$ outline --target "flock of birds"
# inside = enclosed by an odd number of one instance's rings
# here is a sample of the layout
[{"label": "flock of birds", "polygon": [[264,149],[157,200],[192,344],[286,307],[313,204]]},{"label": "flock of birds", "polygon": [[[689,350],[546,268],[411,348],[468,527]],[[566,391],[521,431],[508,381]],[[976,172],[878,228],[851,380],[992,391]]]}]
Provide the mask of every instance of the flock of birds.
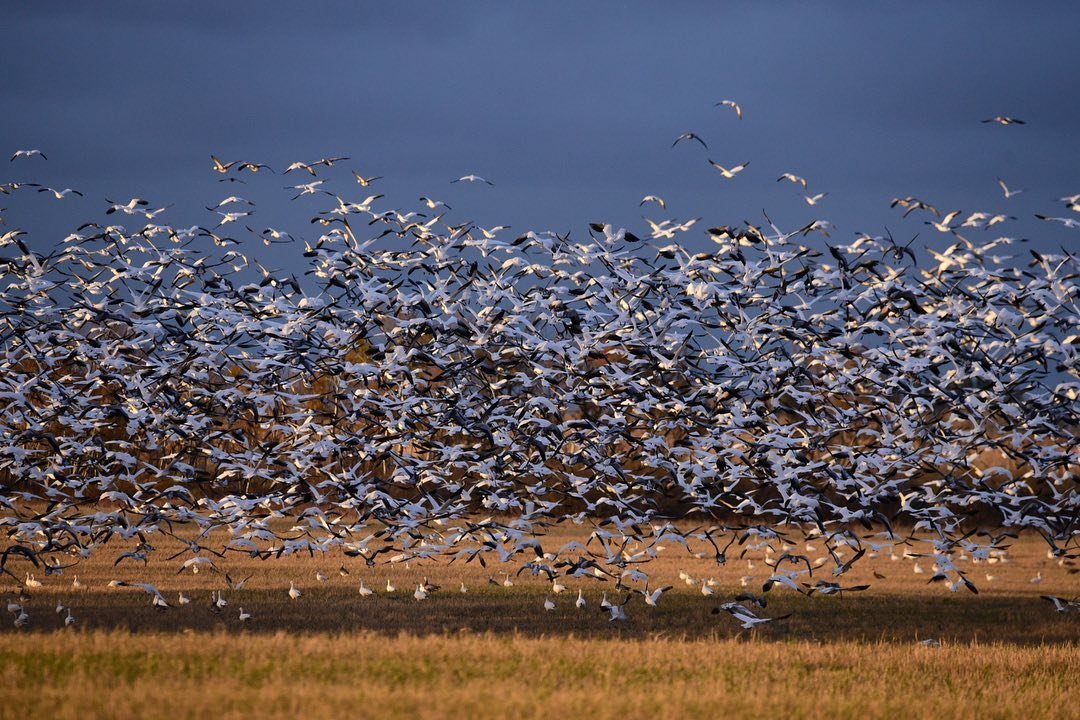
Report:
[{"label": "flock of birds", "polygon": [[[650,588],[647,567],[662,545],[704,543],[719,566],[754,548],[780,546],[791,526],[815,536],[825,549],[820,564],[789,550],[776,557],[764,586],[827,594],[861,590],[838,582],[862,556],[904,543],[922,544],[936,581],[976,592],[976,582],[956,556],[988,560],[1020,529],[1041,533],[1053,557],[1072,570],[1079,556],[1080,260],[1075,254],[1023,251],[1017,238],[984,235],[1013,218],[997,213],[944,212],[917,197],[895,199],[905,216],[919,212],[947,241],[918,248],[885,235],[834,241],[824,220],[787,232],[771,224],[717,225],[691,236],[700,218],[651,220],[640,233],[597,222],[581,236],[452,222],[446,202],[424,197],[418,209],[379,207],[384,195],[333,190],[325,174],[349,158],[332,157],[286,167],[310,180],[286,187],[295,201],[333,200],[310,218],[316,237],[249,227],[255,204],[233,194],[208,208],[218,223],[183,227],[162,223],[148,200],[106,201],[105,215],[126,223],[86,222],[58,243],[35,243],[19,228],[0,232],[0,523],[7,535],[0,570],[22,584],[18,564],[58,574],[119,538],[139,543],[115,562],[149,563],[155,534],[184,537],[183,569],[236,555],[264,559],[339,549],[369,565],[430,559],[514,563],[557,584],[565,577],[636,582],[644,602],[654,606],[670,587]],[[247,242],[303,244],[303,273],[271,269],[243,251]],[[593,524],[591,543],[544,549],[544,530],[565,522]],[[747,628],[767,621],[760,599],[743,595],[719,606]],[[211,158],[211,170],[227,181],[276,171],[267,164]],[[8,181],[0,193],[45,192],[66,203],[83,192]],[[813,207],[828,193],[810,194],[805,178],[785,172]],[[746,169],[708,161],[727,182]],[[11,161],[46,161],[39,150],[18,150]],[[382,178],[352,173],[364,192]],[[668,209],[663,197],[649,194],[640,203]],[[1041,218],[1075,228],[1080,216]],[[687,250],[690,237],[708,241],[708,251]],[[494,185],[473,173],[451,182]],[[1061,199],[1070,212],[1080,212],[1080,195]],[[612,620],[624,619],[623,603],[608,604]],[[155,587],[139,583],[155,602],[167,602]],[[707,145],[687,131],[674,142]],[[1061,613],[1077,603],[1049,597]],[[21,627],[26,611],[8,605]]]}]

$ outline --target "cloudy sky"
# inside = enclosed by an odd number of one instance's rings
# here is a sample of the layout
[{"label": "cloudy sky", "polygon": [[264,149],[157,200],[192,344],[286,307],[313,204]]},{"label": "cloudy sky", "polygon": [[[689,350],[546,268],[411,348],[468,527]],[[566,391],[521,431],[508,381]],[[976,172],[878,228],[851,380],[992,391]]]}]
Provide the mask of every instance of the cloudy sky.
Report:
[{"label": "cloudy sky", "polygon": [[[279,171],[291,162],[344,154],[352,159],[319,175],[350,201],[367,196],[348,171],[385,176],[373,189],[386,194],[378,208],[418,209],[421,194],[452,205],[449,220],[584,233],[587,222],[604,221],[643,232],[643,217],[704,218],[707,223],[761,222],[763,208],[785,230],[819,218],[832,221],[841,240],[863,231],[948,243],[915,215],[904,222],[888,202],[912,194],[947,210],[1005,212],[1021,219],[990,231],[1032,238],[1038,247],[1080,246],[1080,232],[1035,221],[1032,214],[1069,215],[1056,198],[1080,192],[1080,97],[1078,87],[1080,3],[1044,2],[1034,11],[1019,3],[942,2],[386,3],[302,3],[265,0],[245,3],[1,2],[6,38],[0,49],[0,137],[8,156],[17,149],[40,148],[50,157],[3,163],[0,182],[23,181],[80,189],[86,196],[58,201],[43,193],[0,196],[7,227],[32,227],[40,244],[86,220],[102,220],[107,198],[124,201],[136,195],[170,209],[158,219],[180,227],[214,222],[204,207],[234,193],[257,201],[252,227],[278,226],[312,236],[308,219],[331,199],[325,196],[290,201],[284,187],[312,178],[261,174],[245,184],[218,184],[208,157],[269,163]],[[783,171],[807,177],[811,193],[830,193],[811,207],[794,184],[775,182]],[[733,180],[724,180],[707,162],[751,165]],[[670,209],[637,206],[645,193],[664,196]],[[449,182],[469,172],[491,179],[495,186]],[[997,114],[1022,118],[1026,125],[981,124]],[[727,97],[743,105],[744,119],[714,103]],[[687,130],[699,135],[709,146],[671,142]],[[995,178],[1026,192],[1006,200]]]}]

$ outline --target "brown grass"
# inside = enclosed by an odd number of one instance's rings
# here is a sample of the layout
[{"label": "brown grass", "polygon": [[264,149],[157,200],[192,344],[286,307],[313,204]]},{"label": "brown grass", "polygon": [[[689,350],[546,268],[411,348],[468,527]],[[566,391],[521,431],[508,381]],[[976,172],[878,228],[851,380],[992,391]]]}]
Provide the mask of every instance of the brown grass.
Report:
[{"label": "brown grass", "polygon": [[[912,560],[864,559],[840,579],[845,585],[872,583],[871,590],[837,597],[803,597],[783,588],[769,593],[768,615],[794,614],[750,633],[713,608],[743,589],[738,578],[752,574],[756,593],[767,571],[757,551],[721,567],[672,544],[647,566],[653,585],[676,585],[654,609],[635,596],[627,607],[628,623],[610,623],[597,607],[602,591],[615,598],[613,583],[569,578],[553,612],[541,608],[550,584],[523,572],[511,589],[487,582],[516,567],[425,561],[373,567],[338,554],[289,556],[266,562],[239,556],[216,562],[235,579],[252,574],[244,590],[224,592],[229,604],[220,614],[209,611],[211,591],[225,589],[224,572],[176,573],[180,561],[111,564],[127,546],[111,546],[61,575],[48,576],[26,604],[32,616],[30,627],[17,631],[6,614],[0,627],[0,718],[23,716],[35,707],[54,717],[324,717],[350,715],[431,717],[500,716],[686,717],[723,711],[737,716],[942,717],[1071,716],[1080,673],[1080,613],[1057,614],[1039,594],[1080,595],[1080,578],[1047,557],[1041,539],[1025,536],[1011,546],[1007,562],[967,566],[981,593],[954,593],[912,572]],[[106,587],[110,579],[155,583],[173,605],[180,590],[192,597],[192,604],[158,611],[140,589]],[[720,583],[712,599],[678,581],[679,570]],[[421,603],[411,593],[424,576],[444,587]],[[573,529],[562,529],[542,541],[552,549],[572,537]],[[77,623],[65,631],[56,603],[72,607]],[[155,538],[156,558],[167,557],[181,546]],[[572,601],[581,587],[590,605],[578,611]],[[305,591],[298,601],[287,596],[290,579]],[[361,578],[377,595],[363,599],[357,591]],[[237,619],[240,606],[255,616],[245,625]],[[919,645],[925,638],[939,639],[943,648]],[[393,595],[384,592],[387,577],[399,587]],[[315,580],[316,569],[331,575],[326,583]],[[84,589],[70,587],[76,570]],[[336,572],[343,563],[351,572],[344,578]]]},{"label": "brown grass", "polygon": [[968,718],[1036,716],[1074,718],[1078,659],[1075,646],[946,645],[940,648],[884,643],[778,643],[731,640],[626,640],[472,634],[392,637],[372,633],[308,634],[84,632],[35,636],[32,643],[9,635],[0,640],[0,718],[25,717],[30,711],[58,720],[89,717],[208,718],[407,717],[411,718],[502,717],[680,718],[725,715],[732,717],[933,717]]}]

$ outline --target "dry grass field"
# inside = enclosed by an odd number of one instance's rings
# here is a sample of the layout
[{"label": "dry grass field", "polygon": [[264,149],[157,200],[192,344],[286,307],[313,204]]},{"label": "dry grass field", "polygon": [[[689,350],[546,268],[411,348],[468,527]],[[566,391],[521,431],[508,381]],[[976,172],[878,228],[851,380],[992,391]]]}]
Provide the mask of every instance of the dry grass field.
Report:
[{"label": "dry grass field", "polygon": [[[214,560],[221,571],[177,572],[183,559],[164,561],[182,546],[158,538],[149,565],[128,559],[112,564],[129,546],[111,544],[77,566],[45,578],[23,603],[31,617],[28,627],[16,629],[9,614],[0,627],[0,719],[43,713],[50,718],[135,717],[435,717],[590,715],[597,718],[682,717],[725,711],[737,716],[911,717],[1074,717],[1080,682],[1080,612],[1058,613],[1039,595],[1080,596],[1080,577],[1048,558],[1039,537],[1015,540],[1004,561],[967,566],[981,593],[952,592],[942,583],[927,585],[932,560],[899,559],[865,557],[840,579],[845,586],[870,583],[868,591],[807,598],[783,588],[771,590],[765,616],[792,616],[745,632],[729,614],[712,611],[741,590],[759,591],[769,572],[758,549],[721,567],[673,543],[644,569],[654,586],[675,586],[652,608],[636,593],[626,607],[628,621],[612,623],[599,607],[600,598],[623,599],[611,582],[562,578],[568,590],[555,596],[548,581],[510,566],[424,561],[372,567],[340,554],[288,556],[266,562],[239,556]],[[111,580],[154,584],[173,607],[154,608],[148,593],[133,587],[108,587]],[[547,548],[589,534],[565,527],[542,539]],[[421,602],[412,593],[424,578],[443,587]],[[822,556],[821,543],[798,541],[793,551]],[[227,606],[211,611],[211,592],[223,591]],[[74,624],[66,629],[56,604],[71,608]],[[234,581],[250,576],[242,590],[228,589],[225,573]],[[20,591],[7,579],[4,604]],[[304,592],[298,600],[288,597],[290,581]],[[702,595],[702,582],[711,580],[714,596]],[[588,606],[574,607],[579,588]],[[555,601],[555,610],[544,611],[545,596]],[[16,571],[32,570],[28,563],[11,563]],[[679,579],[682,572],[696,579],[692,586]],[[374,594],[360,595],[361,580]],[[240,608],[253,617],[241,622]]]}]

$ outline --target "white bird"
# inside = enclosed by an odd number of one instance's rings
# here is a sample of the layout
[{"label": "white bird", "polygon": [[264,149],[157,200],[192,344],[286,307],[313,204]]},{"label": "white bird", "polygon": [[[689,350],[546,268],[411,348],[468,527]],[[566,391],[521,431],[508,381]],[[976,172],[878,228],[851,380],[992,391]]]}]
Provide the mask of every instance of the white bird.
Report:
[{"label": "white bird", "polygon": [[413,594],[414,600],[421,601],[427,599],[428,594],[423,584],[419,584]]},{"label": "white bird", "polygon": [[295,600],[302,596],[303,592],[295,586],[294,582],[290,580],[290,588],[288,594],[291,599]]},{"label": "white bird", "polygon": [[214,171],[221,173],[227,173],[231,167],[237,164],[238,161],[232,161],[227,163],[223,162],[214,155],[212,153],[211,158]]},{"label": "white bird", "polygon": [[57,190],[50,187],[40,187],[37,192],[48,192],[53,194],[56,199],[60,200],[70,194],[73,194],[82,197],[83,193],[79,191],[68,188],[61,190]]},{"label": "white bird", "polygon": [[494,240],[500,231],[510,229],[512,226],[504,225],[497,225],[490,228],[477,228],[480,230],[483,237],[488,240]]},{"label": "white bird", "polygon": [[242,607],[239,610],[239,620],[242,622],[246,622],[252,618],[251,614],[244,611]]},{"label": "white bird", "polygon": [[201,566],[205,565],[216,571],[217,569],[213,562],[210,558],[203,556],[194,556],[185,561],[182,565],[180,572],[186,569],[191,569],[192,574],[197,574],[200,570]]},{"label": "white bird", "polygon": [[250,575],[241,579],[234,581],[229,573],[225,573],[225,579],[227,584],[232,591],[237,592],[243,589],[252,576]]},{"label": "white bird", "polygon": [[802,177],[789,172],[784,172],[781,176],[777,178],[777,182],[785,180],[801,185],[807,191],[807,181]]},{"label": "white bird", "polygon": [[719,106],[726,106],[731,108],[735,111],[738,118],[740,121],[742,118],[742,108],[736,101],[728,99],[723,99],[715,104],[714,107]]},{"label": "white bird", "polygon": [[708,161],[710,165],[719,171],[724,178],[731,179],[737,174],[744,170],[749,165],[749,161],[733,167],[729,169],[722,166],[710,159]]},{"label": "white bird", "polygon": [[107,199],[106,202],[110,203],[110,207],[106,211],[106,215],[119,211],[129,215],[133,215],[140,211],[139,208],[147,206],[149,204],[147,200],[139,198],[133,198],[126,203],[121,203]]},{"label": "white bird", "polygon": [[209,210],[216,210],[230,204],[238,203],[242,203],[250,205],[256,204],[251,201],[241,197],[233,195],[234,196],[229,196],[220,201],[216,206],[206,208]]},{"label": "white bird", "polygon": [[27,572],[26,577],[24,583],[27,588],[36,589],[43,587],[41,581],[37,580],[34,576]]},{"label": "white bird", "polygon": [[644,590],[639,590],[643,597],[646,604],[650,606],[656,607],[661,596],[667,591],[672,589],[672,586],[661,587],[649,593],[648,584],[647,582]]},{"label": "white bird", "polygon": [[74,575],[72,582],[72,588],[76,590],[81,589],[85,586],[78,580],[78,575]]},{"label": "white bird", "polygon": [[65,608],[59,600],[58,602],[55,609],[55,613],[57,614],[61,614],[64,610]]},{"label": "white bird", "polygon": [[36,155],[40,156],[42,159],[47,160],[47,157],[39,149],[31,149],[27,150],[17,150],[11,157],[10,162],[20,157],[30,158]]},{"label": "white bird", "polygon": [[658,204],[665,209],[667,208],[667,203],[662,197],[654,195],[645,195],[639,203],[639,207],[643,205],[647,202],[654,202]]},{"label": "white bird", "polygon": [[1023,192],[1023,189],[1011,190],[1006,184],[1002,178],[998,177],[997,182],[1001,188],[1003,192],[1006,199],[1008,199]]},{"label": "white bird", "polygon": [[385,588],[387,593],[392,593],[396,591],[396,589],[391,580],[388,577]]},{"label": "white bird", "polygon": [[949,213],[945,216],[939,222],[925,221],[925,224],[932,226],[938,231],[944,233],[950,233],[954,232],[954,228],[949,224],[961,214],[962,210],[957,210]]},{"label": "white bird", "polygon": [[708,581],[703,580],[701,586],[701,591],[700,591],[703,596],[710,596],[714,594],[713,589],[709,586]]},{"label": "white bird", "polygon": [[814,206],[821,200],[825,198],[829,194],[826,192],[821,192],[823,193],[818,193],[812,196],[808,195],[803,196],[808,205]]},{"label": "white bird", "polygon": [[1059,597],[1047,595],[1043,595],[1039,597],[1052,603],[1058,613],[1066,613],[1075,608],[1080,608],[1080,601],[1076,600],[1069,601]]},{"label": "white bird", "polygon": [[[215,227],[219,227],[226,224],[234,222],[254,214],[254,211],[243,211],[232,212],[212,211],[222,218]],[[150,213],[146,215],[150,218]],[[160,212],[160,210],[155,212]]]},{"label": "white bird", "polygon": [[17,616],[14,621],[14,626],[17,628],[25,627],[29,623],[30,617],[28,613],[23,609]]},{"label": "white bird", "polygon": [[178,605],[186,605],[190,603],[190,598],[183,593],[181,590],[178,594]]},{"label": "white bird", "polygon": [[783,619],[790,617],[790,613],[788,614],[771,618],[760,617],[754,614],[744,606],[734,602],[722,604],[719,609],[727,612],[742,624],[742,629],[750,629],[762,624]]},{"label": "white bird", "polygon": [[362,187],[366,187],[376,180],[383,179],[382,176],[363,177],[359,172],[353,171],[353,175],[356,177],[357,181]]},{"label": "white bird", "polygon": [[366,587],[363,580],[361,580],[358,591],[361,597],[367,597],[373,594],[373,592],[370,588]]},{"label": "white bird", "polygon": [[316,571],[315,574],[316,579],[320,582],[324,582],[328,581],[330,576],[320,571]]},{"label": "white bird", "polygon": [[228,603],[222,591],[217,591],[215,596],[212,592],[213,608],[217,611],[222,610]]},{"label": "white bird", "polygon": [[1042,579],[1041,575],[1041,571],[1038,571],[1036,575],[1029,580],[1029,583],[1035,584],[1041,583]]},{"label": "white bird", "polygon": [[67,609],[67,614],[64,620],[65,627],[72,626],[76,621],[72,613],[72,610],[69,606]]},{"label": "white bird", "polygon": [[436,200],[422,195],[419,200],[424,203],[427,208],[434,210],[441,206],[449,210],[452,209],[449,205],[442,201]]},{"label": "white bird", "polygon": [[324,184],[325,180],[318,180],[307,183],[303,183],[287,187],[284,189],[291,189],[300,191],[290,199],[294,200],[304,195],[320,193],[332,195],[329,191],[320,188],[320,186]]},{"label": "white bird", "polygon": [[1051,217],[1038,214],[1035,214],[1035,217],[1041,220],[1059,223],[1071,229],[1080,229],[1080,220],[1073,218],[1055,217]]},{"label": "white bird", "polygon": [[[610,613],[609,622],[620,621],[626,621],[628,618],[624,610],[625,601],[620,604],[610,604],[607,609],[608,609]],[[630,600],[628,596],[627,601]]]},{"label": "white bird", "polygon": [[551,611],[556,609],[556,603],[550,599],[550,597],[545,596],[544,607],[545,611]]},{"label": "white bird", "polygon": [[479,176],[474,174],[468,174],[470,175],[465,175],[455,180],[452,180],[451,183],[466,182],[483,182],[490,186],[494,186],[494,183]]},{"label": "white bird", "polygon": [[587,603],[584,597],[581,589],[579,588],[578,594],[575,603],[575,607],[579,609],[585,608]]},{"label": "white bird", "polygon": [[566,586],[554,579],[552,581],[552,594],[560,594],[566,590]]}]

